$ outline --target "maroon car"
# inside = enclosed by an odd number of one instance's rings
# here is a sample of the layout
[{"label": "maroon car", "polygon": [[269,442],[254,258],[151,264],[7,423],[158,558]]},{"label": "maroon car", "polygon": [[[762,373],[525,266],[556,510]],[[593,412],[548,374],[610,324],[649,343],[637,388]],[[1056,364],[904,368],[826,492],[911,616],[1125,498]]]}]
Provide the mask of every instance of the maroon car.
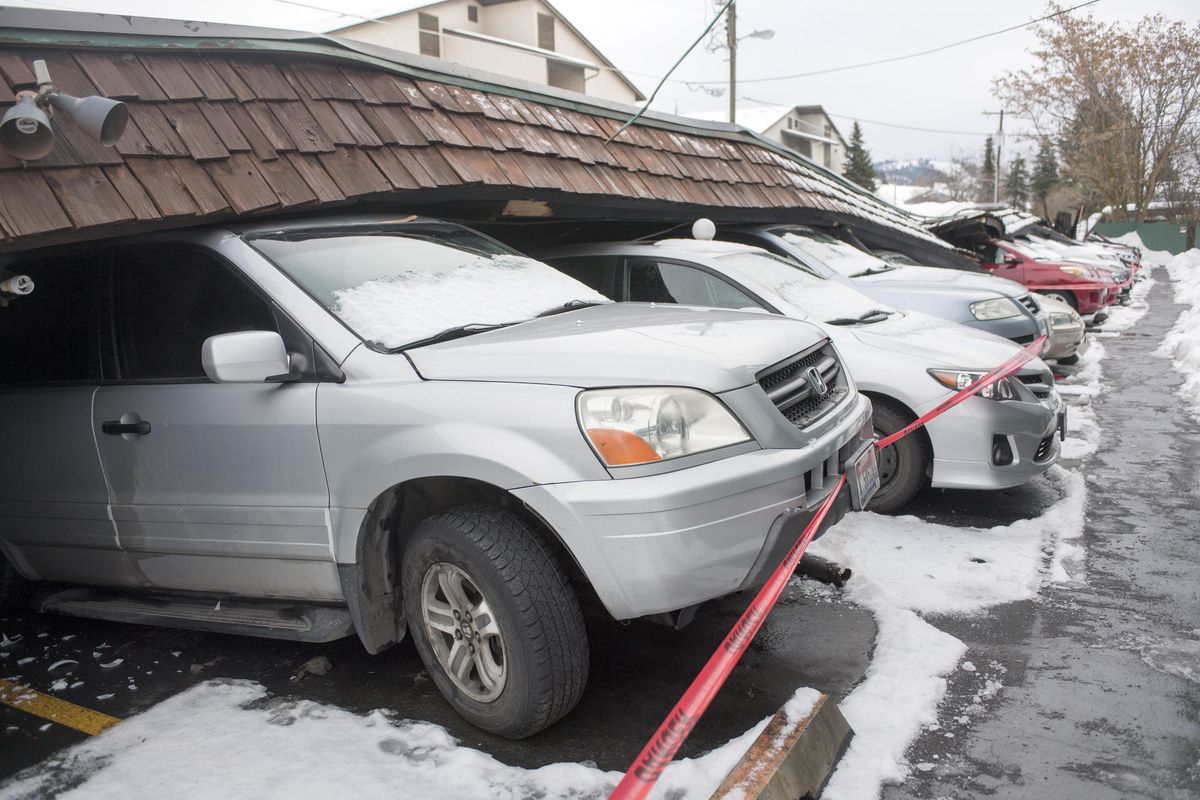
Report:
[{"label": "maroon car", "polygon": [[1117,302],[1120,286],[1088,265],[1064,261],[1055,253],[1040,250],[1028,244],[997,240],[989,240],[981,252],[983,268],[998,276],[1019,282],[1031,290],[1059,298],[1074,307],[1079,314],[1086,316]]}]

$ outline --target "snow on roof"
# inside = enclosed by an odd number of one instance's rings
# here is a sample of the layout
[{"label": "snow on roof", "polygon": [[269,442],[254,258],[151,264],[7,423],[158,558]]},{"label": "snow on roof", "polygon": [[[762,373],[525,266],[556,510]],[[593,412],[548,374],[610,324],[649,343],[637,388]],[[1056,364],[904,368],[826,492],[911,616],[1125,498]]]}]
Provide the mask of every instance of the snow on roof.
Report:
[{"label": "snow on roof", "polygon": [[693,255],[714,256],[725,255],[733,253],[758,252],[766,252],[763,248],[743,244],[724,241],[680,238],[676,239],[667,239],[656,241],[653,246],[666,248]]}]

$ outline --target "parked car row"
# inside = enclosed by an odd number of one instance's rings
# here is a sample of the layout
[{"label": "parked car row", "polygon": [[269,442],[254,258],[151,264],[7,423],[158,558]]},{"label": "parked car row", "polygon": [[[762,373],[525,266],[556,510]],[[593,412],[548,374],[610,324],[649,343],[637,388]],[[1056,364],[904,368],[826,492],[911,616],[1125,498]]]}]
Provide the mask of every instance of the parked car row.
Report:
[{"label": "parked car row", "polygon": [[1051,372],[1040,358],[882,452],[874,444],[1012,356],[1023,343],[1067,327],[1024,289],[1006,281],[886,262],[817,227],[696,225],[693,239],[561,245],[534,260],[475,230],[434,219],[391,215],[334,216],[169,232],[4,257],[0,267],[32,278],[37,290],[0,308],[0,334],[19,358],[0,362],[0,416],[22,423],[5,430],[10,458],[0,461],[0,606],[25,602],[34,589],[37,608],[80,616],[312,641],[356,634],[373,653],[409,634],[439,689],[462,717],[501,736],[524,737],[546,728],[576,705],[587,679],[588,647],[581,608],[595,604],[617,620],[647,618],[682,627],[705,601],[759,586],[845,475],[821,534],[851,510],[900,508],[924,486],[996,489],[1020,484],[1055,464],[1067,420]]}]

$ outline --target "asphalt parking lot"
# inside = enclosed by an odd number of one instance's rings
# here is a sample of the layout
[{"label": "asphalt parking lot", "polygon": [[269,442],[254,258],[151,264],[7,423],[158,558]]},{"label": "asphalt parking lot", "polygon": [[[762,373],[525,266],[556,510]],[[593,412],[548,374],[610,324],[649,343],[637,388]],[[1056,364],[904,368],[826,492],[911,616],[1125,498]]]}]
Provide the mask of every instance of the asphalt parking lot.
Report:
[{"label": "asphalt parking lot", "polygon": [[[968,643],[970,660],[1005,672],[1004,693],[983,699],[970,673],[952,674],[938,721],[916,740],[909,761],[921,765],[904,785],[888,788],[885,797],[1197,797],[1200,791],[1196,629],[1200,615],[1195,546],[1200,517],[1195,465],[1200,461],[1200,431],[1172,396],[1179,377],[1151,354],[1177,314],[1164,281],[1152,290],[1150,313],[1126,335],[1104,339],[1108,392],[1094,402],[1105,435],[1098,453],[1076,467],[1087,475],[1090,498],[1085,530],[1087,582],[1047,588],[1037,599],[1004,605],[982,616],[933,618],[934,625]],[[733,597],[707,607],[693,625],[679,632],[648,623],[591,622],[592,668],[587,693],[573,714],[541,735],[516,743],[485,735],[461,721],[443,701],[408,643],[372,658],[352,639],[325,645],[307,645],[26,614],[0,618],[0,630],[12,643],[0,648],[0,676],[116,717],[127,717],[213,677],[257,680],[274,696],[308,699],[358,712],[387,707],[403,718],[427,720],[444,726],[463,743],[523,768],[570,761],[623,770],[743,609],[747,598]],[[842,700],[864,677],[877,631],[870,613],[845,601],[815,602],[801,586],[792,585],[681,755],[696,755],[725,742],[774,712],[798,686],[812,686]],[[999,493],[928,491],[906,512],[945,525],[988,527],[1036,517],[1058,498],[1046,479]],[[85,735],[0,705],[0,779],[30,768]],[[327,657],[328,672],[300,675],[306,662]],[[1190,680],[1181,673],[1180,663],[1194,664]]]}]

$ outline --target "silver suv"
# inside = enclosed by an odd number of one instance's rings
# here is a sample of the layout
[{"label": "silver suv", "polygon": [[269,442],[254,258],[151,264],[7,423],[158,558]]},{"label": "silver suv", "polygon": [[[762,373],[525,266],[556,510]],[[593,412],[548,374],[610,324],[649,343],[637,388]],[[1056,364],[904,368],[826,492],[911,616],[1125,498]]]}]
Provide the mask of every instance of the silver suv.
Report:
[{"label": "silver suv", "polygon": [[[407,629],[436,684],[460,714],[482,728],[514,738],[536,733],[568,712],[581,696],[589,665],[579,599],[596,599],[616,619],[647,617],[683,625],[702,602],[761,584],[844,471],[869,476],[874,457],[869,400],[858,394],[834,347],[817,328],[803,322],[742,312],[610,303],[582,284],[469,229],[427,218],[346,217],[208,229],[12,256],[1,267],[34,277],[37,289],[0,309],[0,411],[8,456],[0,463],[0,604],[15,602],[38,581],[37,608],[81,616],[315,641],[357,633],[371,653],[401,641]],[[837,500],[827,525],[870,496],[868,481]]]}]

